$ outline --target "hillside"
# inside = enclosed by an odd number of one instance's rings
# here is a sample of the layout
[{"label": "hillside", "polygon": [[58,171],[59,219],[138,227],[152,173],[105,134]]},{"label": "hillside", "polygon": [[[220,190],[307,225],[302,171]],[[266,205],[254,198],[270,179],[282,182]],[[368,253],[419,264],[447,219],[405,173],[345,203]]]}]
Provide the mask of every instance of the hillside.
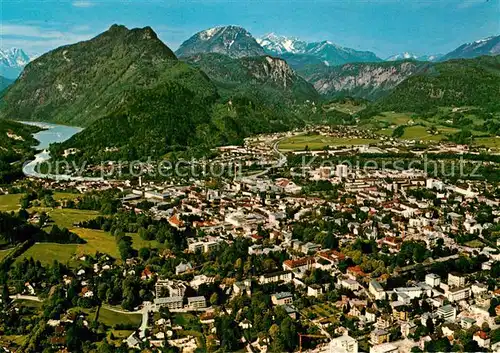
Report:
[{"label": "hillside", "polygon": [[500,111],[500,65],[500,56],[493,57],[485,56],[479,58],[467,60],[455,60],[431,65],[419,71],[405,80],[388,95],[375,104],[375,108],[381,111],[389,110],[422,112],[431,110],[438,106],[475,106],[490,111]]},{"label": "hillside", "polygon": [[254,97],[260,101],[270,104],[280,104],[301,103],[307,100],[317,100],[319,96],[314,87],[293,71],[284,60],[268,56],[234,59],[225,55],[212,53],[213,54],[200,54],[185,58],[186,62],[201,69],[216,84],[222,96],[227,97],[233,96],[237,93],[242,93]]},{"label": "hillside", "polygon": [[176,52],[176,56],[185,57],[201,53],[218,53],[227,55],[231,57],[237,58],[249,56],[260,56],[265,54],[264,50],[250,33],[243,28],[236,26],[226,26],[222,27],[217,27],[205,30],[197,33],[183,43]]},{"label": "hillside", "polygon": [[425,63],[413,61],[398,61],[394,62],[366,63],[346,64],[341,66],[329,67],[322,65],[304,67],[299,72],[307,81],[311,83],[320,94],[330,97],[349,96],[373,100],[382,96],[388,93],[400,83],[421,68]]},{"label": "hillside", "polygon": [[[17,81],[4,92],[0,112],[3,118],[61,123],[85,127],[83,131],[64,143],[50,148],[54,156],[61,155],[66,148],[78,148],[80,152],[70,158],[81,158],[91,161],[160,157],[172,151],[202,152],[215,145],[240,143],[245,136],[257,133],[284,130],[304,123],[288,103],[316,98],[317,94],[310,85],[294,73],[283,60],[266,57],[235,60],[223,55],[215,55],[216,60],[199,61],[197,66],[203,66],[207,73],[183,61],[179,61],[170,49],[158,39],[156,34],[150,27],[129,30],[123,26],[114,25],[107,31],[88,41],[59,48],[42,56],[30,63]],[[213,83],[208,76],[215,78]]]},{"label": "hillside", "polygon": [[208,99],[215,99],[216,89],[203,74],[178,60],[170,49],[159,40],[151,28],[135,29],[130,30],[123,26],[113,25],[109,30],[88,41],[61,47],[41,56],[28,64],[18,80],[4,92],[0,110],[0,117],[21,120],[42,121],[60,123],[85,127],[97,120],[118,110],[125,109],[128,102],[137,90],[150,89],[167,81],[179,82],[187,88]]},{"label": "hillside", "polygon": [[13,83],[13,80],[6,78],[2,76],[0,76],[0,93]]},{"label": "hillside", "polygon": [[8,120],[2,120],[0,123],[0,184],[9,182],[16,178],[22,176],[22,162],[31,158],[34,154],[34,149],[31,147],[39,144],[32,136],[32,134],[40,130],[38,127],[30,126]]}]

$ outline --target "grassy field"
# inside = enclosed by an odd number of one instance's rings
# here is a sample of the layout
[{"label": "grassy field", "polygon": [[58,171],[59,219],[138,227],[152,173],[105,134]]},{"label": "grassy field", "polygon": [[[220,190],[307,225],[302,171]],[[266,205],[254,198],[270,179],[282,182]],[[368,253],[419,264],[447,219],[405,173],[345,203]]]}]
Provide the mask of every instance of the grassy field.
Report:
[{"label": "grassy field", "polygon": [[396,125],[396,126],[408,124],[410,121],[414,121],[411,116],[411,113],[402,113],[388,112],[384,112],[380,115],[373,118],[377,121],[384,122],[385,122],[391,125]]},{"label": "grassy field", "polygon": [[138,328],[140,326],[142,319],[142,314],[130,314],[118,313],[110,310],[105,307],[101,307],[99,311],[99,315],[98,320],[101,323],[110,327],[112,327],[117,324],[122,324],[133,325]]},{"label": "grassy field", "polygon": [[6,195],[0,195],[0,212],[4,212],[17,211],[20,207],[20,206],[19,202],[22,195],[23,194],[10,194]]},{"label": "grassy field", "polygon": [[485,246],[480,240],[473,240],[466,243],[464,244],[467,246],[473,248],[481,248]]},{"label": "grassy field", "polygon": [[358,138],[339,138],[321,135],[298,135],[296,136],[290,137],[283,140],[279,145],[279,150],[293,150],[298,151],[305,150],[307,146],[311,150],[322,150],[326,146],[342,146],[361,145],[365,145],[379,142],[379,140],[366,139]]},{"label": "grassy field", "polygon": [[489,137],[485,138],[476,138],[474,142],[476,145],[483,146],[490,148],[500,149],[500,137]]},{"label": "grassy field", "polygon": [[23,344],[27,337],[28,336],[17,335],[13,335],[9,336],[5,335],[0,335],[0,347],[7,347],[11,344],[15,344],[19,346]]},{"label": "grassy field", "polygon": [[54,194],[53,196],[56,201],[67,200],[72,200],[76,199],[79,195],[80,196],[82,195],[77,193],[61,192],[54,192]]},{"label": "grassy field", "polygon": [[[81,228],[71,228],[69,229],[87,242],[84,244],[66,244],[44,243],[35,244],[24,253],[18,257],[18,261],[27,258],[33,257],[34,260],[38,260],[43,264],[51,264],[55,260],[70,266],[76,265],[77,259],[84,255],[94,255],[98,252],[107,254],[116,259],[120,262],[121,261],[115,238],[108,232],[97,230]],[[161,245],[154,241],[147,241],[140,238],[138,234],[128,234],[132,239],[134,249],[138,250],[142,247],[161,248]],[[0,259],[8,253],[6,249],[6,253],[0,252]]]},{"label": "grassy field", "polygon": [[76,247],[76,255],[79,257],[83,255],[93,255],[97,252],[105,253],[113,257],[118,259],[120,255],[117,247],[115,238],[109,233],[101,230],[97,230],[80,228],[72,228],[70,230],[78,235],[88,243],[84,244],[78,244]]},{"label": "grassy field", "polygon": [[73,258],[76,251],[77,245],[75,244],[65,244],[43,243],[38,243],[40,244],[35,244],[17,258],[16,263],[24,259],[28,259],[32,257],[35,261],[39,261],[45,265],[52,264],[54,260],[58,261],[65,264],[69,264]]},{"label": "grassy field", "polygon": [[40,211],[45,211],[52,220],[56,224],[60,227],[64,227],[69,229],[75,226],[73,224],[92,219],[98,216],[100,212],[94,211],[71,209],[58,209],[60,208],[53,209],[40,207],[30,209],[30,211],[35,210]]},{"label": "grassy field", "polygon": [[3,261],[4,258],[9,254],[12,249],[6,249],[4,250],[0,250],[0,262]]}]

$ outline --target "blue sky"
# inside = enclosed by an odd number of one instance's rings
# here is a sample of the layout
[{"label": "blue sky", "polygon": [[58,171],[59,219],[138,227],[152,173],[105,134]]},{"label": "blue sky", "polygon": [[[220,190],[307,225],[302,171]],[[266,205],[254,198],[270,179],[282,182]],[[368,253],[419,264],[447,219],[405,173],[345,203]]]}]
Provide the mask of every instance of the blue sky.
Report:
[{"label": "blue sky", "polygon": [[186,39],[196,32],[214,26],[231,24],[243,26],[257,37],[270,32],[299,38],[310,41],[329,40],[340,45],[374,52],[382,58],[404,51],[410,51],[419,55],[445,53],[464,43],[500,33],[500,0],[247,0],[100,0],[1,0],[0,48],[20,47],[30,54],[40,54],[61,45],[88,39],[107,29],[113,23],[125,24],[128,28],[151,26],[168,46],[175,49]]}]

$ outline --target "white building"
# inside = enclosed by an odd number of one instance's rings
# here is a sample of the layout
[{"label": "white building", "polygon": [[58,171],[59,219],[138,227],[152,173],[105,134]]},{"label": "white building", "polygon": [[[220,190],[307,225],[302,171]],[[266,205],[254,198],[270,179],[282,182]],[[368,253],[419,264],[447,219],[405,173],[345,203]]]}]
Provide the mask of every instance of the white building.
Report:
[{"label": "white building", "polygon": [[460,301],[461,300],[468,299],[471,295],[471,289],[468,287],[463,288],[459,288],[455,287],[448,290],[446,294],[447,297],[450,302]]},{"label": "white building", "polygon": [[375,280],[371,280],[369,286],[369,292],[378,300],[383,300],[387,297],[386,296],[385,292],[382,286]]},{"label": "white building", "polygon": [[432,274],[427,274],[425,277],[425,283],[432,287],[438,287],[440,284],[440,278],[438,275],[434,274],[430,273]]},{"label": "white building", "polygon": [[448,276],[448,285],[450,288],[453,287],[464,287],[465,285],[465,276],[455,273],[449,273]]},{"label": "white building", "polygon": [[441,317],[446,321],[449,322],[454,322],[456,319],[456,308],[455,308],[451,305],[446,305],[437,309],[437,314]]},{"label": "white building", "polygon": [[343,179],[348,177],[348,166],[346,165],[341,164],[336,166],[336,176],[339,178]]},{"label": "white building", "polygon": [[358,353],[358,344],[357,340],[349,336],[345,330],[344,335],[339,337],[332,339],[329,344],[327,352],[334,353]]}]

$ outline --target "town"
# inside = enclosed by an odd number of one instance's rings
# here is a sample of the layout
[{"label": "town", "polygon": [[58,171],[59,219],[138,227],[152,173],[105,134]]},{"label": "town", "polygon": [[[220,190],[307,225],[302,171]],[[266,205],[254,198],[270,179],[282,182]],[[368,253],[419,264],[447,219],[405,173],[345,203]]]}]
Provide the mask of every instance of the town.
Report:
[{"label": "town", "polygon": [[[1,300],[0,342],[6,352],[29,352],[42,342],[47,352],[74,352],[97,347],[95,352],[128,351],[196,352],[207,351],[373,353],[500,351],[500,191],[497,180],[475,179],[472,172],[480,173],[498,162],[492,150],[486,159],[481,149],[448,142],[419,149],[419,141],[402,141],[362,130],[316,126],[310,129],[247,138],[242,146],[219,147],[211,160],[196,161],[195,167],[183,163],[183,175],[170,174],[160,181],[151,175],[157,164],[135,165],[143,175],[90,181],[26,179],[0,190],[1,232],[34,235],[30,238],[7,241],[0,253],[5,279]],[[466,174],[460,175],[450,173],[450,163],[465,163]],[[227,170],[215,176],[200,166],[213,163]],[[429,158],[432,169],[423,168],[424,155]],[[40,230],[51,234],[48,242]],[[96,166],[87,166],[94,174]]]}]

